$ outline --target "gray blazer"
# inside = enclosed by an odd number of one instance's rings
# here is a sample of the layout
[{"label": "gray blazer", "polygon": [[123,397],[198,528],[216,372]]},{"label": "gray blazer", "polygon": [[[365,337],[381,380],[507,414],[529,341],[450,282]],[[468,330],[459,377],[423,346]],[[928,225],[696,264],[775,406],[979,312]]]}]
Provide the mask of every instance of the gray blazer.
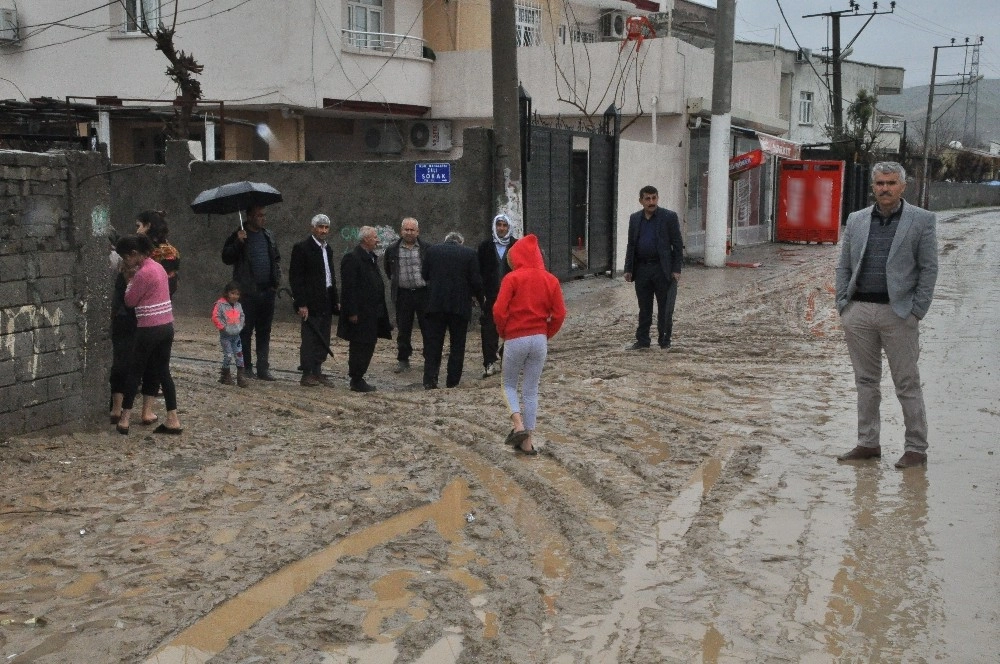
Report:
[{"label": "gray blazer", "polygon": [[[938,270],[935,214],[904,201],[901,217],[887,259],[886,270],[888,293],[892,309],[900,317],[905,319],[912,313],[920,320],[926,315],[932,300]],[[868,207],[850,214],[841,242],[842,248],[836,271],[836,305],[841,314],[856,290],[858,276],[868,239],[872,208]]]}]

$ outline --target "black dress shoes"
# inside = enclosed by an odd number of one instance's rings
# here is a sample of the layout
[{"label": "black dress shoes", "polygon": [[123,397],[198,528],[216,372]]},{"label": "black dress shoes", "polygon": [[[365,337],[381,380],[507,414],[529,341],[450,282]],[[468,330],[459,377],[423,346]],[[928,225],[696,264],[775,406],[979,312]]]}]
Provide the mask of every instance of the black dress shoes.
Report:
[{"label": "black dress shoes", "polygon": [[356,392],[365,393],[372,392],[376,391],[376,387],[369,384],[363,379],[359,380],[352,380],[350,386],[350,390]]},{"label": "black dress shoes", "polygon": [[850,451],[837,457],[838,461],[859,461],[881,457],[881,447],[867,447],[859,445]]}]

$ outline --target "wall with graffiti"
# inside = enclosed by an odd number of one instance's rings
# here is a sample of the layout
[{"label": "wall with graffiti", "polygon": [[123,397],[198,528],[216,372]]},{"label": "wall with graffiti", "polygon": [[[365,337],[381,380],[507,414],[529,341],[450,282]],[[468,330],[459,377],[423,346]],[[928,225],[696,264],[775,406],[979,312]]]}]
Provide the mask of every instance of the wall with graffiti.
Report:
[{"label": "wall with graffiti", "polygon": [[109,344],[101,343],[110,319],[108,295],[112,281],[107,261],[109,220],[106,181],[91,176],[107,170],[107,162],[94,152],[53,155],[0,152],[0,283],[0,433],[16,434],[71,422],[87,421],[102,412],[107,398],[107,371],[110,355]]}]

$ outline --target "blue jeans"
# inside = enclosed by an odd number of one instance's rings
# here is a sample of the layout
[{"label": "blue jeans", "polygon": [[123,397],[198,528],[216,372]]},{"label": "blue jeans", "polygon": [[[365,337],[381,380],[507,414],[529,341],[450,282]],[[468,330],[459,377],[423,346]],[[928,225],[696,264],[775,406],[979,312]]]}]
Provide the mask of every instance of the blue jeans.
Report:
[{"label": "blue jeans", "polygon": [[228,370],[233,362],[239,368],[244,368],[244,361],[242,345],[240,334],[230,335],[220,331],[220,343],[223,355],[222,366],[223,370]]}]

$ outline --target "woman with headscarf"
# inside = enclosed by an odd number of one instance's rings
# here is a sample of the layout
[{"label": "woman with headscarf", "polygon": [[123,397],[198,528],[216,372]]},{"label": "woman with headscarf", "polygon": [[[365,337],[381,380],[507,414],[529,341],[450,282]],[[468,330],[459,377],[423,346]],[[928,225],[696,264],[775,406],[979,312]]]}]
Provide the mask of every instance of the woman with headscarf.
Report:
[{"label": "woman with headscarf", "polygon": [[510,270],[506,254],[517,240],[513,237],[510,218],[506,214],[500,213],[493,218],[491,235],[481,242],[477,250],[478,263],[484,291],[485,303],[480,320],[482,354],[484,368],[482,377],[486,378],[497,373],[499,360],[502,356],[502,349],[499,343],[499,336],[493,320],[491,311],[499,290],[501,281]]},{"label": "woman with headscarf", "polygon": [[169,366],[174,329],[167,274],[163,267],[151,258],[153,247],[149,239],[142,235],[129,235],[120,239],[116,246],[117,253],[122,257],[123,273],[127,286],[124,295],[124,305],[135,310],[137,328],[135,335],[129,372],[122,404],[121,414],[116,425],[117,431],[123,435],[129,433],[131,411],[140,382],[145,375],[152,376],[162,388],[167,410],[165,423],[154,429],[154,433],[180,434],[182,430],[177,413],[176,393]]},{"label": "woman with headscarf", "polygon": [[[513,270],[503,278],[492,312],[497,331],[504,340],[504,356],[502,366],[502,379],[504,392],[511,414],[512,428],[505,441],[521,454],[537,455],[532,438],[536,422],[539,385],[547,354],[547,341],[559,331],[566,317],[566,310],[560,285],[558,279],[546,270],[536,236],[528,234],[516,242],[507,253],[507,258]],[[521,396],[517,395],[519,378],[521,382]]]}]

